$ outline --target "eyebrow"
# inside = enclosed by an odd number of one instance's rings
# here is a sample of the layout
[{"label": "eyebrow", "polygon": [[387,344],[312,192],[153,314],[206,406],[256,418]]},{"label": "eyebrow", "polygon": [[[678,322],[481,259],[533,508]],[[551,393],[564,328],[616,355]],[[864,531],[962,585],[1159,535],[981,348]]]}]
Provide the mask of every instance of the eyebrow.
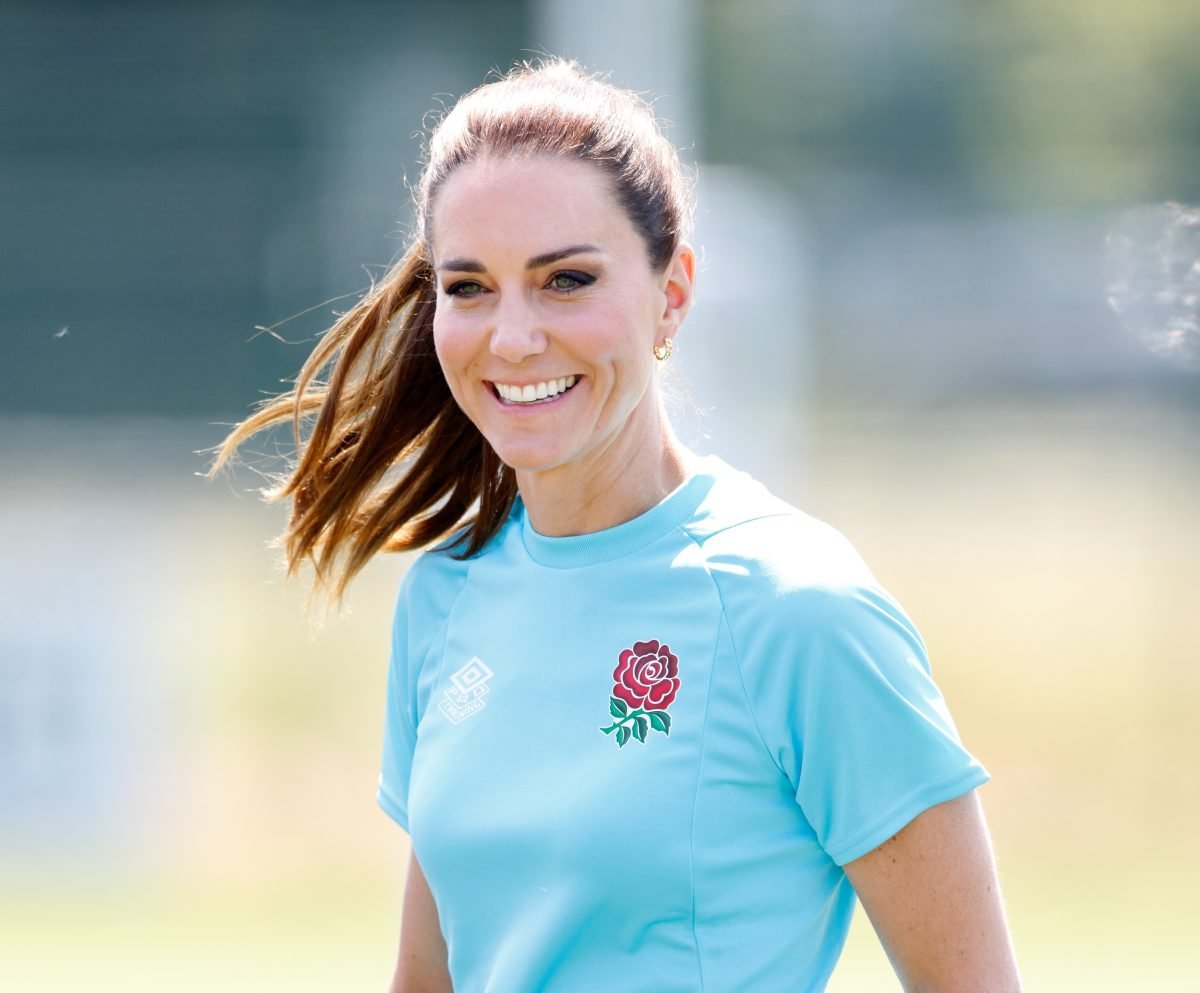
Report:
[{"label": "eyebrow", "polygon": [[[525,264],[525,270],[534,270],[577,254],[602,251],[598,246],[587,244],[579,244],[548,252],[531,258]],[[450,271],[474,273],[482,273],[486,271],[483,264],[475,260],[466,258],[455,258],[444,261],[437,267],[439,271]]]}]

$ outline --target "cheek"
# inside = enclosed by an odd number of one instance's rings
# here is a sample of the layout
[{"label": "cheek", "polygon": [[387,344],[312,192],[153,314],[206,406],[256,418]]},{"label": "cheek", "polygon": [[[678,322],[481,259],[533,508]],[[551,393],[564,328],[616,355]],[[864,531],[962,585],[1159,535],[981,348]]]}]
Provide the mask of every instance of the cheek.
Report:
[{"label": "cheek", "polygon": [[475,356],[474,334],[469,322],[453,315],[435,315],[433,323],[433,340],[439,362],[448,381],[453,384],[456,378],[462,375]]},{"label": "cheek", "polygon": [[467,388],[468,372],[476,356],[469,331],[462,321],[453,319],[440,320],[435,317],[433,324],[433,343],[442,374],[451,395],[461,410],[467,412],[472,400],[471,391]]},{"label": "cheek", "polygon": [[642,352],[649,354],[653,341],[653,323],[646,320],[644,316],[645,307],[637,307],[634,301],[620,299],[605,307],[599,308],[589,315],[587,328],[583,329],[593,355],[624,367],[644,365]]}]

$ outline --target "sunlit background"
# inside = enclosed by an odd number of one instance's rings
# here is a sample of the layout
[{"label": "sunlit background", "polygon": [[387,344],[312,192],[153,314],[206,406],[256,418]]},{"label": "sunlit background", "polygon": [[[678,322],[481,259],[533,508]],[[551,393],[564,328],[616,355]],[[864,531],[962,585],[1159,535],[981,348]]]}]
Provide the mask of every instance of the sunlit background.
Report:
[{"label": "sunlit background", "polygon": [[[287,436],[263,439],[236,473],[208,483],[204,450],[298,368],[316,336],[403,248],[423,115],[512,62],[540,51],[572,56],[650,94],[699,178],[700,294],[672,365],[673,402],[684,438],[756,473],[784,496],[845,531],[918,623],[965,741],[994,774],[983,795],[1027,989],[1176,992],[1200,988],[1195,891],[1200,875],[1200,331],[1200,3],[1186,0],[856,0],[513,0],[175,3],[0,0],[0,788],[0,990],[13,991],[385,990],[399,926],[406,839],[374,805],[390,612],[404,558],[376,561],[351,589],[346,613],[321,624],[267,542],[283,525],[283,509],[258,501],[259,470],[279,467]],[[861,913],[831,991],[853,993],[899,988]]]}]

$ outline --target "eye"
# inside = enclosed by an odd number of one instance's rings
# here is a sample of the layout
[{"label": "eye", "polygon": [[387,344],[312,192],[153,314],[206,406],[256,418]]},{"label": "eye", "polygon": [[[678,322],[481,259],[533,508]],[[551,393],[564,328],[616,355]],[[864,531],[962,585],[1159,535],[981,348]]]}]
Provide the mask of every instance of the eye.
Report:
[{"label": "eye", "polygon": [[583,272],[573,271],[561,271],[553,275],[547,284],[549,288],[565,293],[571,292],[581,287],[589,285],[595,281],[595,277]]},{"label": "eye", "polygon": [[472,298],[482,294],[483,288],[478,282],[467,280],[463,280],[454,283],[445,289],[445,293],[450,296],[454,296],[464,298]]}]

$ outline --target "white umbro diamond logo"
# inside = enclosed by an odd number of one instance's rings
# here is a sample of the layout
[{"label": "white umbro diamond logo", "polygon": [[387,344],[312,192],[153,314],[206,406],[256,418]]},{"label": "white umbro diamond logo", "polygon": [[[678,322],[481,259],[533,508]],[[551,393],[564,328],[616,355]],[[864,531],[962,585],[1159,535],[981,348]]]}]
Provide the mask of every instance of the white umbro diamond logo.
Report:
[{"label": "white umbro diamond logo", "polygon": [[445,690],[443,699],[438,707],[452,723],[457,724],[484,708],[486,702],[485,698],[489,690],[487,682],[493,675],[492,671],[479,657],[475,657],[450,676],[452,686]]}]

